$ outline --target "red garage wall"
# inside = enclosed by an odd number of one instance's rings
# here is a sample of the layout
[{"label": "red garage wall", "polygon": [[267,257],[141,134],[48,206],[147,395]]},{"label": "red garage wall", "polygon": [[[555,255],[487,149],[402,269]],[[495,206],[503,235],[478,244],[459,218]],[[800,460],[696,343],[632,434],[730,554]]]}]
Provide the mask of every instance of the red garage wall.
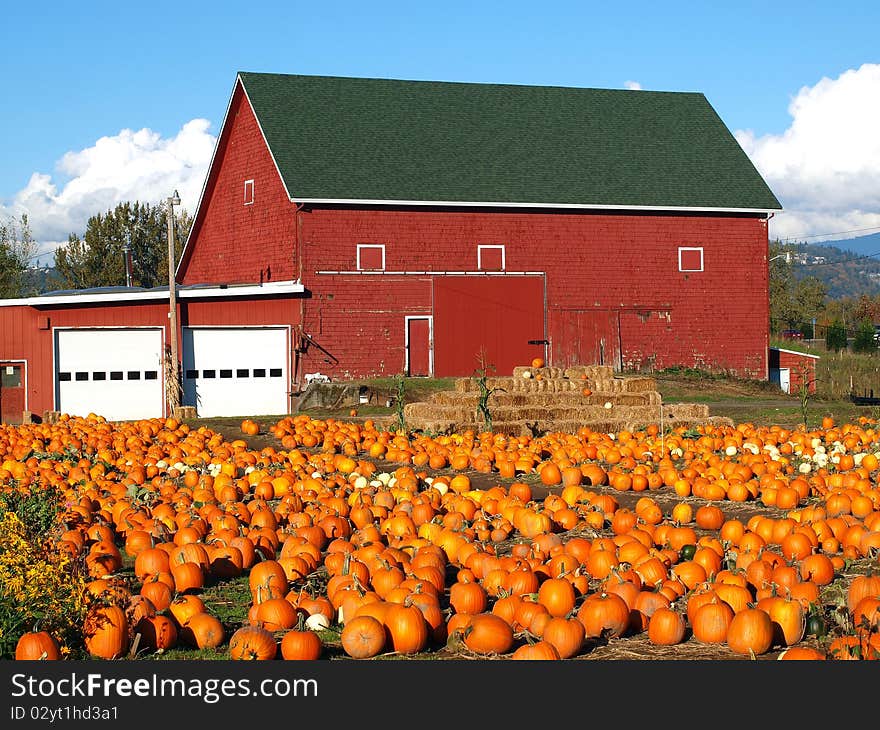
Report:
[{"label": "red garage wall", "polygon": [[[431,314],[429,272],[463,272],[477,269],[477,245],[504,245],[507,272],[547,272],[548,363],[564,365],[588,356],[596,344],[580,342],[571,332],[573,318],[587,322],[605,312],[601,330],[612,337],[615,324],[618,331],[617,354],[623,369],[654,369],[678,365],[728,370],[744,377],[767,378],[767,221],[761,216],[709,214],[610,214],[602,212],[358,208],[328,207],[305,208],[301,213],[302,280],[312,297],[303,300],[303,327],[339,360],[338,366],[316,360],[314,366],[336,378],[395,374],[404,368],[404,314]],[[386,274],[356,273],[357,244],[384,244]],[[679,248],[702,248],[703,271],[679,271]]]},{"label": "red garage wall", "polygon": [[[232,283],[292,280],[297,278],[294,256],[294,207],[290,202],[248,101],[241,89],[236,87],[200,205],[177,279],[184,284],[209,283]],[[254,202],[245,204],[245,180],[254,180]]]},{"label": "red garage wall", "polygon": [[808,393],[814,394],[817,388],[816,377],[816,369],[817,357],[778,348],[770,348],[770,367],[775,368],[789,368],[789,393],[794,394],[799,393],[806,379]]},{"label": "red garage wall", "polygon": [[[25,360],[27,367],[27,407],[30,412],[41,416],[54,407],[53,354],[54,329],[72,327],[164,327],[164,342],[169,343],[168,302],[128,302],[54,307],[10,306],[0,308],[0,360]],[[243,325],[298,324],[300,312],[299,302],[294,297],[248,298],[228,299],[178,300],[178,321],[181,326],[198,325]],[[293,356],[289,372],[293,372]]]}]

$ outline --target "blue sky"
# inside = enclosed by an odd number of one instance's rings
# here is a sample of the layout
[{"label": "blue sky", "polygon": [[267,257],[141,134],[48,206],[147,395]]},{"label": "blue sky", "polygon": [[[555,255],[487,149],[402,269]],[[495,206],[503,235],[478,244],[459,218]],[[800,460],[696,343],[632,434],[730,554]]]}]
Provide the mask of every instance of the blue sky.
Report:
[{"label": "blue sky", "polygon": [[[789,210],[777,222],[779,235],[807,235],[880,226],[880,148],[863,124],[853,131],[846,120],[875,112],[873,126],[880,115],[880,4],[873,2],[604,3],[594,2],[327,2],[157,2],[147,4],[118,2],[11,3],[4,8],[0,70],[6,82],[6,112],[0,119],[0,214],[28,212],[38,237],[50,245],[83,228],[88,215],[109,209],[121,198],[161,199],[175,187],[175,159],[185,171],[178,186],[191,211],[238,70],[415,79],[703,92]],[[802,115],[800,125],[792,112],[793,102]]]}]

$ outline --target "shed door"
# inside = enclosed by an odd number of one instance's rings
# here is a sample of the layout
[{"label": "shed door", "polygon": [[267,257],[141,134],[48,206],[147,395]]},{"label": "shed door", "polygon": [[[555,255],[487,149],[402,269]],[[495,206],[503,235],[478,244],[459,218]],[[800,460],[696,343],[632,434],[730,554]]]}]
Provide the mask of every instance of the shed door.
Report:
[{"label": "shed door", "polygon": [[431,330],[429,317],[407,317],[406,348],[406,366],[407,375],[411,377],[426,377],[431,375]]},{"label": "shed door", "polygon": [[20,362],[0,362],[0,422],[10,424],[21,424],[25,405],[25,387],[24,364]]},{"label": "shed door", "polygon": [[278,415],[289,413],[289,329],[285,327],[184,327],[182,335],[184,403],[195,406],[199,417],[232,416]]},{"label": "shed door", "polygon": [[544,276],[522,276],[516,275],[484,276],[438,276],[433,279],[434,343],[434,372],[437,377],[455,376],[464,377],[472,376],[479,367],[481,352],[487,366],[494,366],[494,375],[509,377],[516,366],[528,366],[535,357],[545,358],[544,295]]},{"label": "shed door", "polygon": [[164,401],[162,367],[162,330],[158,328],[97,328],[57,330],[55,335],[56,357],[55,379],[56,387],[56,409],[66,414],[84,416],[93,413],[112,421],[132,420],[161,417],[164,411]]},{"label": "shed door", "polygon": [[787,393],[791,393],[790,374],[790,368],[779,368],[779,380],[780,388],[783,392]]}]

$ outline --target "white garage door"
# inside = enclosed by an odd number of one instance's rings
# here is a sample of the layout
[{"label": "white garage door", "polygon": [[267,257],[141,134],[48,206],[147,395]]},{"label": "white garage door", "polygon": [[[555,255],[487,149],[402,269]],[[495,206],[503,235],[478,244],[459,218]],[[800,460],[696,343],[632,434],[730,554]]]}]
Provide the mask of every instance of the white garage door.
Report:
[{"label": "white garage door", "polygon": [[162,366],[162,330],[157,328],[118,329],[83,329],[55,330],[55,356],[56,409],[64,413],[83,416],[93,413],[114,421],[161,417],[164,409]]},{"label": "white garage door", "polygon": [[188,405],[195,405],[199,417],[263,415],[279,415],[289,413],[289,329],[285,327],[209,327],[211,328],[183,328],[184,402]]}]

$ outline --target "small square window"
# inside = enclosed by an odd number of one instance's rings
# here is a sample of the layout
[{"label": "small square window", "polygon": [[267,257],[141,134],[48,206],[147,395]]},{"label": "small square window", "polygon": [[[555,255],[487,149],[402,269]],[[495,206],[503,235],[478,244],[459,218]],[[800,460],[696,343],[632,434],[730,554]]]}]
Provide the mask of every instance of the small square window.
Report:
[{"label": "small square window", "polygon": [[7,388],[17,388],[22,386],[22,367],[19,365],[5,365],[0,370],[0,387]]},{"label": "small square window", "polygon": [[119,381],[123,380],[123,371],[110,371],[110,381]]},{"label": "small square window", "polygon": [[59,382],[67,382],[71,381],[72,377],[70,372],[59,372],[58,377]]},{"label": "small square window", "polygon": [[357,270],[385,270],[385,246],[382,244],[357,244]]},{"label": "small square window", "polygon": [[139,380],[141,379],[141,375],[140,371],[128,371],[127,376],[128,380]]},{"label": "small square window", "polygon": [[185,371],[185,377],[188,379],[196,379],[198,376],[198,370],[194,370],[190,369]]},{"label": "small square window", "polygon": [[232,378],[232,370],[230,369],[221,369],[219,372],[220,378]]},{"label": "small square window", "polygon": [[244,180],[244,205],[250,205],[254,203],[254,179]]},{"label": "small square window", "polygon": [[75,381],[81,382],[84,381],[88,381],[89,377],[88,376],[88,372],[83,372],[79,371],[75,373]]},{"label": "small square window", "polygon": [[236,377],[241,378],[247,378],[249,375],[249,370],[247,369],[237,369],[236,372]]},{"label": "small square window", "polygon": [[282,373],[282,369],[280,368],[272,368],[269,372],[270,377],[281,377]]},{"label": "small square window", "polygon": [[157,380],[158,378],[158,372],[156,371],[145,371],[144,374],[144,379],[147,380]]},{"label": "small square window", "polygon": [[216,376],[216,371],[212,369],[207,369],[209,370],[203,370],[202,376],[205,378],[215,378]]},{"label": "small square window", "polygon": [[96,371],[92,373],[92,381],[106,381],[106,372],[102,371]]},{"label": "small square window", "polygon": [[477,250],[477,268],[481,271],[503,271],[505,268],[505,249],[504,245],[478,245]]},{"label": "small square window", "polygon": [[253,377],[258,378],[266,377],[266,369],[262,368],[255,368],[253,371]]},{"label": "small square window", "polygon": [[704,270],[703,251],[703,247],[679,247],[678,251],[679,265],[679,271],[684,272],[701,272]]}]

